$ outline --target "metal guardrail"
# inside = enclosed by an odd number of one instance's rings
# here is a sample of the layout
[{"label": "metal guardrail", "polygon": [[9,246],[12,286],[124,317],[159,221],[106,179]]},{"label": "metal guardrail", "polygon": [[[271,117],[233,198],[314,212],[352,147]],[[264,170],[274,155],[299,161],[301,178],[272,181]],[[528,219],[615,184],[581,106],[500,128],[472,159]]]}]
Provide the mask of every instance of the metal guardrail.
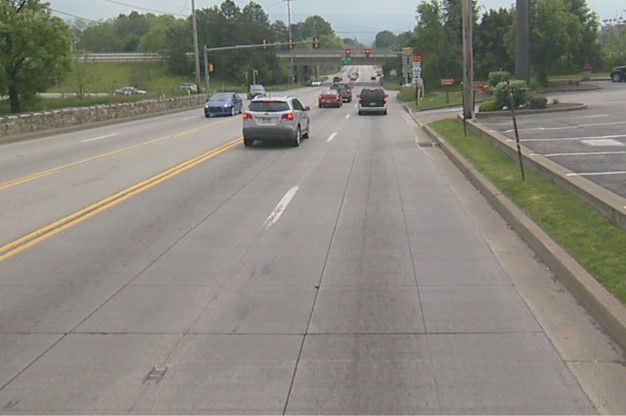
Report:
[{"label": "metal guardrail", "polygon": [[139,62],[160,61],[164,59],[164,55],[157,53],[90,53],[88,54],[80,55],[80,59],[89,62]]}]

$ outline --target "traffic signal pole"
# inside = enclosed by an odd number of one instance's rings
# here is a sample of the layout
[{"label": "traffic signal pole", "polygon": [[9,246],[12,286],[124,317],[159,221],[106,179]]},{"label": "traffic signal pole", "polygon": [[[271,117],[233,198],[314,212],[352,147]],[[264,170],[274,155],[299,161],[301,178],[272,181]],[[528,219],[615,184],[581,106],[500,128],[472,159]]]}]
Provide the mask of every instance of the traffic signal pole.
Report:
[{"label": "traffic signal pole", "polygon": [[207,46],[203,44],[203,56],[204,60],[205,80],[205,84],[207,94],[210,88],[210,78],[208,64],[209,66],[208,59],[208,55]]}]

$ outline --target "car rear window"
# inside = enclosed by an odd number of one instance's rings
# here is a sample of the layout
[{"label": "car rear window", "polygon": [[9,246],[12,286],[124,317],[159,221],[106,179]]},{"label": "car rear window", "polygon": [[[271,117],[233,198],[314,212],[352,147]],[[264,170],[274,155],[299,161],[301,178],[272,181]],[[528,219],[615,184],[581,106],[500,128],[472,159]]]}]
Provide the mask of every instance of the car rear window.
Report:
[{"label": "car rear window", "polygon": [[288,111],[290,108],[287,102],[283,101],[254,101],[250,103],[249,108],[250,111],[261,112],[277,112]]},{"label": "car rear window", "polygon": [[210,100],[215,101],[224,101],[229,100],[232,98],[232,94],[226,93],[214,93],[210,98]]},{"label": "car rear window", "polygon": [[328,89],[323,92],[322,95],[337,95],[338,93],[338,91],[334,89]]},{"label": "car rear window", "polygon": [[383,90],[379,89],[372,90],[368,89],[364,89],[361,93],[361,97],[364,98],[378,100],[383,100],[385,94]]}]

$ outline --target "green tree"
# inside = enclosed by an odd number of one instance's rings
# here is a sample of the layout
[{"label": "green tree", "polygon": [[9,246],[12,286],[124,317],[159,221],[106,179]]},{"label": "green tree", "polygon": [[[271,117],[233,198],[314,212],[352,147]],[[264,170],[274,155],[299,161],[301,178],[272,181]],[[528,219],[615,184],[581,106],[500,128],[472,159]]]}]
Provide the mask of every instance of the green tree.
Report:
[{"label": "green tree", "polygon": [[576,17],[567,12],[564,0],[533,0],[531,3],[531,54],[533,67],[537,74],[539,81],[543,84],[547,84],[550,71],[559,65],[562,59],[567,53],[572,43],[572,26],[576,25],[577,21]]},{"label": "green tree", "polygon": [[38,0],[0,0],[0,64],[0,92],[4,93],[8,92],[12,113],[18,113],[21,109],[20,101],[30,99],[38,92],[44,91],[67,73],[71,63],[71,35],[68,26],[60,19],[51,15],[46,4],[42,3]]},{"label": "green tree", "polygon": [[320,47],[323,48],[344,48],[344,44],[342,40],[342,39],[337,36],[333,35],[321,35],[320,38]]},{"label": "green tree", "polygon": [[512,10],[501,8],[497,10],[492,9],[484,13],[478,26],[474,34],[474,57],[475,75],[478,79],[482,79],[486,80],[489,72],[501,70],[512,72],[514,68],[514,63],[509,54],[506,41],[506,35],[514,24],[514,16]]},{"label": "green tree", "polygon": [[390,31],[386,30],[377,33],[375,38],[374,47],[379,48],[391,48],[395,46],[397,39],[396,35]]},{"label": "green tree", "polygon": [[330,23],[323,18],[316,15],[314,16],[307,17],[304,21],[297,24],[297,29],[298,37],[295,39],[303,40],[318,36],[320,37],[325,35],[328,36],[334,36],[335,34]]},{"label": "green tree", "polygon": [[444,19],[440,2],[436,0],[431,0],[428,2],[423,2],[417,7],[418,23],[415,29],[415,34],[409,43],[413,48],[416,53],[422,56],[422,75],[427,88],[433,88],[437,86],[441,77],[449,75],[450,68],[446,66],[446,50],[448,46],[446,43],[446,31],[443,23]]}]

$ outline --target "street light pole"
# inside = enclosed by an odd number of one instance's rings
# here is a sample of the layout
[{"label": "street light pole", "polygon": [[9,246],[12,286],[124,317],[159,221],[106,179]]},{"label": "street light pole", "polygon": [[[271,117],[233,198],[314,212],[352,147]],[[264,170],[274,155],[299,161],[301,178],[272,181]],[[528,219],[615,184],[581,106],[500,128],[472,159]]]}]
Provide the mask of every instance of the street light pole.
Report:
[{"label": "street light pole", "polygon": [[199,55],[198,38],[196,17],[195,0],[191,0],[192,14],[192,25],[193,37],[194,49],[195,71],[195,83],[197,87],[197,91],[200,92],[200,64]]},{"label": "street light pole", "polygon": [[284,0],[287,2],[288,14],[288,31],[289,39],[290,61],[290,82],[293,83],[295,82],[294,65],[293,39],[291,19],[291,0]]},{"label": "street light pole", "polygon": [[529,81],[530,75],[530,0],[516,0],[516,32],[515,55],[515,74],[516,78]]}]

